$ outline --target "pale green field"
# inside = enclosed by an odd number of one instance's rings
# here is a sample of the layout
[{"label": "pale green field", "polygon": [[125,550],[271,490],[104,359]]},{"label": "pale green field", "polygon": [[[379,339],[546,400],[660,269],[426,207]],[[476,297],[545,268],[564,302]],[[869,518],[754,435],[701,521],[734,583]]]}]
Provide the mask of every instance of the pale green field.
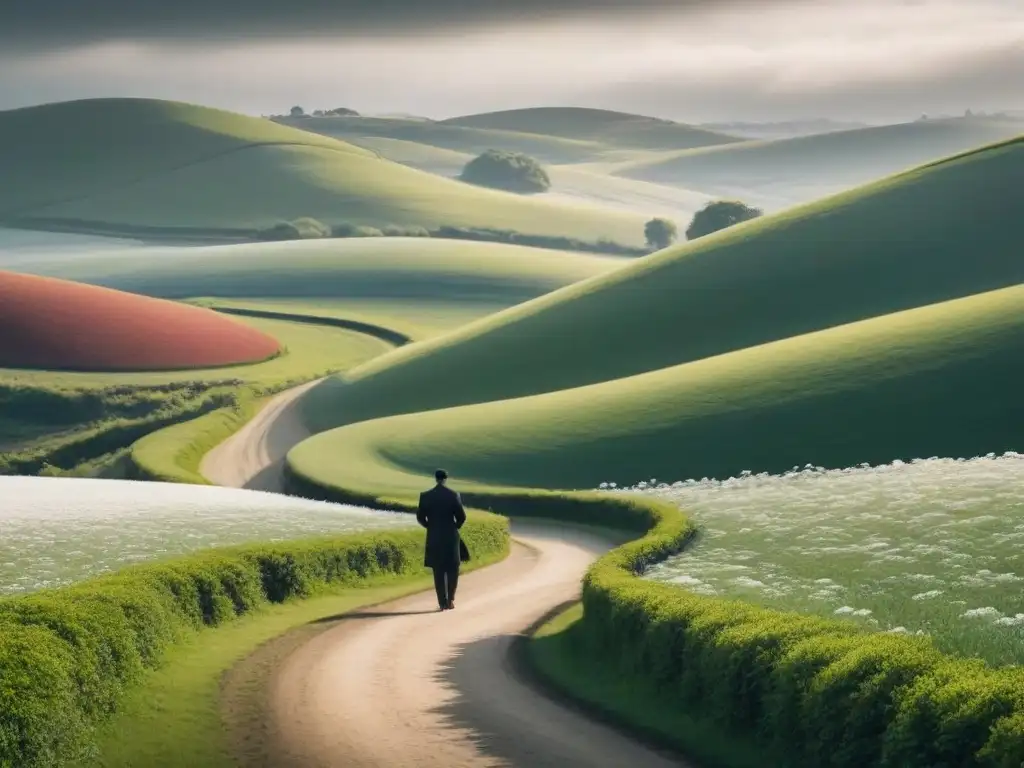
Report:
[{"label": "pale green field", "polygon": [[633,260],[492,243],[412,238],[360,238],[277,243],[260,243],[189,248],[151,247],[50,259],[20,270],[166,298],[215,297],[219,298],[340,299],[493,303],[509,306],[581,280],[626,266]]},{"label": "pale green field", "polygon": [[784,139],[752,141],[684,151],[614,164],[599,165],[594,169],[624,177],[668,185],[677,185],[717,196],[738,197],[748,203],[776,210],[791,205],[806,202],[916,166],[934,159],[1024,134],[1024,121],[974,118],[935,120],[857,129]]},{"label": "pale green field", "polygon": [[506,308],[507,304],[468,301],[462,302],[436,300],[352,299],[228,299],[202,298],[191,302],[215,308],[237,308],[270,311],[301,316],[329,318],[358,321],[401,333],[416,341],[435,337]]},{"label": "pale green field", "polygon": [[367,335],[337,328],[251,318],[237,318],[243,322],[258,328],[282,342],[286,352],[276,358],[257,364],[204,369],[146,373],[76,373],[45,371],[26,371],[0,368],[0,384],[9,385],[54,388],[91,388],[118,385],[139,386],[174,382],[238,380],[269,387],[302,378],[313,378],[331,371],[344,370],[391,350],[391,345]]},{"label": "pale green field", "polygon": [[590,141],[621,148],[655,150],[683,149],[734,143],[741,140],[736,137],[673,121],[607,110],[572,107],[535,107],[469,115],[444,120],[441,124],[465,127],[518,132]]},{"label": "pale green field", "polygon": [[280,124],[348,141],[370,137],[416,143],[447,150],[476,155],[489,149],[498,148],[526,153],[546,163],[567,163],[606,160],[626,160],[634,158],[633,150],[625,150],[594,141],[555,136],[454,125],[441,122],[393,118],[355,117],[304,118],[296,119],[286,117],[274,120]]},{"label": "pale green field", "polygon": [[[676,220],[681,230],[685,229],[694,212],[713,198],[709,195],[673,185],[658,184],[616,176],[588,167],[567,164],[545,166],[552,183],[552,190],[538,197],[544,199],[615,207],[649,216],[663,216]],[[408,141],[376,137],[356,137],[351,139],[352,143],[378,152],[387,159],[442,176],[457,177],[474,155]],[[660,153],[635,152],[630,157],[634,160],[651,157],[660,157]]]},{"label": "pale green field", "polygon": [[[635,246],[643,243],[643,218],[629,211],[548,201],[465,185],[379,158],[374,152],[325,136],[263,120],[197,106],[142,99],[89,100],[0,112],[0,162],[11,194],[0,196],[0,219],[63,223],[84,232],[110,226],[136,234],[146,227],[189,227],[223,231],[268,226],[281,220],[312,216],[333,225],[344,221],[373,226],[396,225],[497,227],[532,234],[571,236],[590,241],[606,238]],[[69,140],[64,136],[68,124],[77,126]]]}]

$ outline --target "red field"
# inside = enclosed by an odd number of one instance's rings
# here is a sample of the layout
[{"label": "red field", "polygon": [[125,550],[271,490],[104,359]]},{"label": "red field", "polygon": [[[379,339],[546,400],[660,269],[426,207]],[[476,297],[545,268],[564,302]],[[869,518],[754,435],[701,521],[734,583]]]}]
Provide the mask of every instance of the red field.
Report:
[{"label": "red field", "polygon": [[70,371],[149,371],[213,367],[264,360],[278,353],[281,347],[275,339],[239,321],[206,309],[68,281],[0,271],[0,367],[27,368]]}]

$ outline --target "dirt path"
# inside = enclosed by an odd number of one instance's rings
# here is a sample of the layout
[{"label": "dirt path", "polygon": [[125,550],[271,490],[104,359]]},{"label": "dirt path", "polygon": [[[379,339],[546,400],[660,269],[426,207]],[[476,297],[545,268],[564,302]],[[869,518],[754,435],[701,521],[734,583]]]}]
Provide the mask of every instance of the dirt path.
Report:
[{"label": "dirt path", "polygon": [[[231,671],[224,681],[225,700],[259,701],[258,726],[225,719],[242,766],[266,768],[379,768],[542,767],[655,768],[684,765],[547,698],[518,675],[509,653],[514,640],[552,609],[578,597],[581,578],[590,563],[610,546],[606,540],[567,527],[526,522],[512,525],[516,544],[506,561],[462,577],[454,611],[438,612],[432,592],[408,597],[377,608],[339,617],[270,642]],[[245,427],[203,459],[201,472],[218,485],[280,491],[283,459],[289,449],[307,436],[296,402],[316,381],[279,394]]]},{"label": "dirt path", "polygon": [[268,491],[281,491],[284,459],[289,449],[310,435],[301,417],[297,400],[323,379],[319,379],[282,392],[272,398],[255,417],[240,430],[205,455],[200,463],[200,473],[210,481],[221,486]]},{"label": "dirt path", "polygon": [[[462,577],[454,611],[438,612],[433,594],[422,594],[325,622],[322,630],[295,643],[283,637],[280,658],[274,659],[272,646],[263,650],[268,656],[246,660],[252,671],[269,664],[273,671],[262,687],[267,700],[262,727],[238,740],[241,764],[247,768],[405,767],[473,768],[572,766],[655,768],[684,765],[548,699],[518,676],[508,653],[515,638],[550,609],[577,596],[583,570],[609,544],[588,534],[545,525],[515,525],[517,544],[504,562]],[[244,666],[233,671],[228,686],[245,685],[248,672]]]}]

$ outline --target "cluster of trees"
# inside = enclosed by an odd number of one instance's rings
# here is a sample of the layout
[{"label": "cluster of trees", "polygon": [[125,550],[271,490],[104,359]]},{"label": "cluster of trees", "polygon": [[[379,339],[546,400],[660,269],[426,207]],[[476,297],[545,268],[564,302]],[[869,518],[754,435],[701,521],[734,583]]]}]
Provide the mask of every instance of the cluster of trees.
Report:
[{"label": "cluster of trees", "polygon": [[551,186],[551,181],[546,171],[536,159],[522,153],[491,149],[478,156],[466,164],[460,177],[462,181],[480,186],[523,194],[534,194],[548,191]]},{"label": "cluster of trees", "polygon": [[[763,211],[738,201],[727,200],[711,201],[695,213],[685,233],[687,240],[693,240],[763,215]],[[658,217],[650,220],[645,224],[645,238],[649,247],[654,250],[659,250],[667,247],[677,240],[678,232],[676,224],[668,219]]]},{"label": "cluster of trees", "polygon": [[[323,110],[319,109],[312,112],[312,116],[316,117],[345,116],[359,116],[358,112],[348,108],[341,107],[333,109]],[[300,106],[293,106],[288,115],[293,118],[302,118],[311,116],[305,112],[304,108]]]},{"label": "cluster of trees", "polygon": [[[290,221],[284,221],[253,233],[256,240],[265,241],[286,241],[310,239],[372,237],[414,237],[452,239],[506,243],[540,248],[628,256],[638,256],[668,247],[678,239],[678,230],[675,222],[657,216],[646,223],[644,231],[647,249],[633,247],[605,239],[589,242],[569,237],[525,234],[513,230],[444,226],[431,230],[418,226],[391,225],[379,227],[347,223],[330,226],[311,217],[303,217]],[[712,201],[695,214],[685,233],[687,239],[692,240],[762,215],[761,211],[737,201]]]}]

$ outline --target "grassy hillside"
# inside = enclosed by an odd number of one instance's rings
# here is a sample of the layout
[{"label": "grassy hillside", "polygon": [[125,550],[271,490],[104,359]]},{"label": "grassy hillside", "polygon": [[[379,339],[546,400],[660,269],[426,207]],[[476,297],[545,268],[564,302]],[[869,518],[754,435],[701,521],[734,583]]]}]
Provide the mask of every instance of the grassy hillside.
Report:
[{"label": "grassy hillside", "polygon": [[329,381],[311,394],[326,426],[373,417],[524,396],[620,378],[886,314],[1024,282],[1020,245],[1024,225],[1015,214],[1018,180],[1024,165],[1023,140],[986,148],[779,215],[765,217],[631,263],[621,269],[578,283],[426,342],[390,353],[349,373],[346,384]]},{"label": "grassy hillside", "polygon": [[270,312],[306,318],[336,319],[365,323],[402,334],[414,342],[438,336],[508,307],[498,299],[490,301],[465,301],[423,298],[413,299],[366,298],[282,298],[224,299],[200,297],[189,302],[222,310],[236,310]]},{"label": "grassy hillside", "polygon": [[627,160],[632,154],[616,154],[616,148],[583,139],[456,125],[427,120],[393,118],[347,117],[275,118],[276,123],[356,143],[367,137],[412,142],[475,156],[489,149],[500,149],[523,152],[548,163],[569,163],[609,159],[617,156]]},{"label": "grassy hillside", "polygon": [[630,260],[501,244],[412,238],[363,238],[182,248],[121,249],[108,253],[82,254],[18,266],[23,271],[66,278],[159,297],[176,298],[201,297],[357,300],[432,301],[510,306],[561,287],[630,264]]},{"label": "grassy hillside", "polygon": [[469,186],[381,159],[374,152],[307,131],[300,131],[268,121],[189,105],[149,100],[90,100],[0,112],[0,165],[5,171],[4,192],[0,193],[0,219],[13,223],[39,223],[56,228],[64,221],[71,230],[98,231],[97,224],[138,234],[140,228],[169,227],[235,231],[270,225],[284,219],[312,216],[331,224],[347,221],[365,225],[488,226],[538,234],[568,235],[592,241],[603,237],[632,244],[643,243],[641,215],[533,199]]},{"label": "grassy hillside", "polygon": [[779,472],[808,462],[833,468],[933,455],[968,456],[1021,448],[1024,408],[1016,391],[1024,369],[1024,284],[1009,288],[855,323],[625,379],[538,396],[364,422],[317,435],[294,448],[288,458],[294,470],[321,483],[373,494],[405,495],[423,485],[434,465],[443,464],[467,490],[487,485],[584,489],[606,481],[630,483],[652,478],[729,477],[745,470]]},{"label": "grassy hillside", "polygon": [[120,188],[146,178],[254,146],[283,145],[327,147],[356,156],[372,156],[371,152],[273,123],[225,111],[176,102],[145,99],[92,99],[43,105],[0,112],[0,165],[4,170],[4,183],[0,191],[0,217],[33,212],[46,206]]},{"label": "grassy hillside", "polygon": [[[552,190],[544,195],[544,199],[562,199],[573,202],[630,209],[647,216],[660,215],[675,219],[683,229],[695,211],[713,198],[705,194],[677,186],[658,184],[616,176],[571,164],[546,166],[546,170],[552,182]],[[387,159],[432,173],[456,178],[474,155],[439,148],[415,142],[375,137],[352,137],[350,142],[377,152]]]},{"label": "grassy hillside", "polygon": [[682,152],[627,164],[613,169],[617,175],[662,184],[672,184],[724,196],[738,196],[773,209],[800,202],[804,202],[916,166],[934,159],[1024,134],[1024,121],[983,118],[945,119],[857,129],[768,141],[753,141]]},{"label": "grassy hillside", "polygon": [[683,149],[732,143],[740,140],[725,134],[668,120],[607,110],[572,107],[544,107],[508,110],[464,116],[441,121],[440,124],[553,136],[572,139],[593,141],[617,147],[655,150],[666,149]]}]

